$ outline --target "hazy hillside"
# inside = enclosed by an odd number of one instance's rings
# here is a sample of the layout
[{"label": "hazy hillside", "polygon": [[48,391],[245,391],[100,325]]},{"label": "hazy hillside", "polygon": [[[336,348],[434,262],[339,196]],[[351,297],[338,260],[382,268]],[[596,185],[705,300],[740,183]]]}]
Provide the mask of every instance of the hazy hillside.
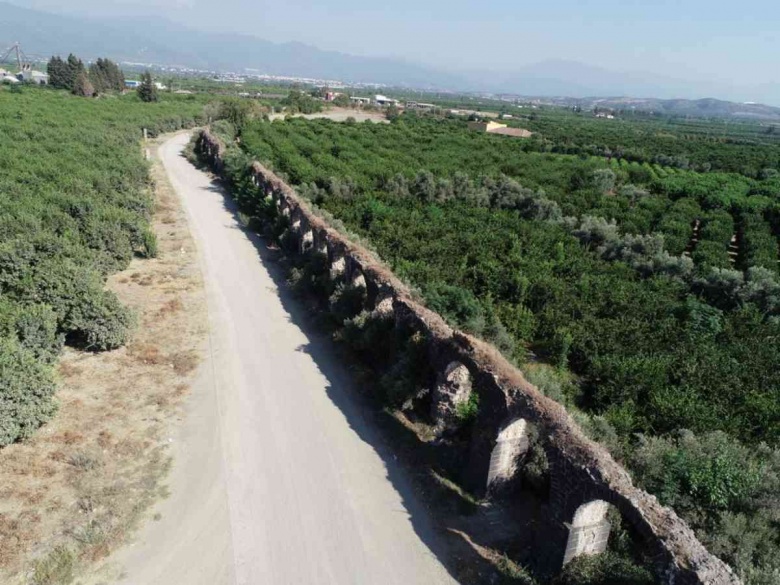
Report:
[{"label": "hazy hillside", "polygon": [[730,118],[757,119],[771,121],[780,121],[780,108],[761,104],[749,103],[739,103],[709,98],[693,100],[687,99],[672,99],[617,97],[597,97],[583,98],[561,97],[548,98],[536,96],[543,103],[568,107],[579,106],[585,109],[591,109],[597,107],[618,110],[633,110],[649,112],[657,112],[674,115],[708,118]]},{"label": "hazy hillside", "polygon": [[[73,52],[86,59],[106,56],[116,60],[178,66],[209,70],[240,71],[248,68],[266,74],[340,80],[350,82],[370,82],[429,89],[480,91],[539,96],[649,96],[666,99],[711,96],[739,100],[765,101],[780,104],[780,88],[771,84],[758,85],[754,88],[740,91],[722,85],[688,81],[635,72],[619,72],[572,61],[550,60],[522,67],[512,72],[443,70],[392,58],[364,57],[323,50],[298,42],[274,43],[254,36],[196,31],[160,18],[128,18],[104,21],[34,11],[0,1],[0,50],[19,40],[26,52],[42,57]],[[683,102],[663,107],[672,113],[711,116],[730,116],[777,117],[776,111],[710,100],[692,105]],[[646,105],[654,100],[629,100],[633,104]]]},{"label": "hazy hillside", "polygon": [[113,22],[93,21],[35,11],[0,2],[0,48],[19,40],[27,52],[42,56],[74,52],[85,58],[108,56],[117,60],[182,66],[212,70],[239,70],[250,68],[272,75],[286,75],[428,87],[464,87],[467,83],[456,76],[399,60],[362,57],[322,50],[300,43],[277,44],[253,36],[206,33],[189,29],[168,21],[157,19],[129,19]]}]

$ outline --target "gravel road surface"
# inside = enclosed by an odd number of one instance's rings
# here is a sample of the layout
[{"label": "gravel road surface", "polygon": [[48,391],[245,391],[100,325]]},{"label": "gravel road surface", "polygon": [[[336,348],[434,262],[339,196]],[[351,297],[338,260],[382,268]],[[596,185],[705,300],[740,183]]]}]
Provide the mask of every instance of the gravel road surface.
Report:
[{"label": "gravel road surface", "polygon": [[188,214],[206,283],[211,331],[209,347],[179,433],[173,439],[174,466],[170,478],[170,497],[158,506],[162,519],[147,524],[140,532],[136,543],[115,557],[126,573],[122,582],[137,585],[225,585],[360,584],[371,585],[455,583],[432,550],[441,550],[424,507],[416,498],[411,485],[363,414],[365,406],[358,404],[346,369],[332,357],[327,341],[306,334],[298,325],[297,309],[273,278],[277,271],[261,241],[242,231],[217,185],[180,155],[190,136],[184,132],[164,143],[159,154]]}]

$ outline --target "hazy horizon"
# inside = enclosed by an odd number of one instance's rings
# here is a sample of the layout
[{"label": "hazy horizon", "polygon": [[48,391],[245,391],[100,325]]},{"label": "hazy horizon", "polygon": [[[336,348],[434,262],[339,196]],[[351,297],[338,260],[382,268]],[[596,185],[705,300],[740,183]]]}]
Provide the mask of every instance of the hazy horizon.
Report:
[{"label": "hazy horizon", "polygon": [[505,0],[487,0],[475,11],[467,2],[432,0],[425,4],[400,0],[391,5],[374,5],[352,0],[332,0],[325,5],[292,0],[282,3],[242,0],[222,0],[215,15],[213,3],[202,0],[72,0],[65,6],[57,0],[9,0],[19,6],[63,14],[107,18],[154,15],[201,30],[250,34],[275,42],[295,41],[355,55],[393,57],[450,71],[497,73],[506,75],[530,65],[548,61],[573,61],[615,72],[627,72],[653,80],[679,81],[698,87],[699,97],[718,97],[740,101],[769,101],[780,106],[780,74],[773,62],[780,49],[780,35],[775,34],[780,21],[780,4],[750,0],[738,10],[722,1],[690,0],[676,3],[666,0],[650,4],[636,1],[596,0],[584,3],[573,0],[525,6]]}]

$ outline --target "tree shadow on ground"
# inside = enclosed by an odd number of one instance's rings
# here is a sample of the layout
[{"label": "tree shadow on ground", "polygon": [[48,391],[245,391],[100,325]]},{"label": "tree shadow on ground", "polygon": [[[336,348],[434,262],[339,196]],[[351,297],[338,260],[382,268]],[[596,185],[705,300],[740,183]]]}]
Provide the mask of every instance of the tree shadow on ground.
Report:
[{"label": "tree shadow on ground", "polygon": [[341,410],[353,431],[376,452],[383,461],[387,477],[401,498],[416,534],[455,580],[465,584],[478,583],[524,583],[529,581],[511,576],[505,565],[507,559],[495,550],[508,551],[511,556],[525,558],[530,551],[534,510],[527,510],[518,516],[517,512],[478,502],[441,477],[434,446],[421,440],[414,431],[386,410],[370,394],[370,384],[360,384],[361,370],[317,323],[316,315],[303,299],[288,287],[283,253],[269,246],[268,239],[242,225],[239,210],[222,181],[215,179],[207,189],[222,196],[224,208],[229,211],[235,223],[232,227],[242,231],[257,251],[258,257],[277,287],[276,291],[291,322],[300,329],[309,342],[297,349],[310,356],[329,383],[326,390],[331,401]]}]

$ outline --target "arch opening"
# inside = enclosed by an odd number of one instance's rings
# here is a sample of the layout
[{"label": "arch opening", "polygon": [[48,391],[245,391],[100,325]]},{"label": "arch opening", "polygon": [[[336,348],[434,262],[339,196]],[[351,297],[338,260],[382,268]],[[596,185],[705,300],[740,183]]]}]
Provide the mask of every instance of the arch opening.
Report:
[{"label": "arch opening", "polygon": [[487,491],[493,490],[514,478],[518,470],[520,460],[527,452],[530,446],[529,431],[529,425],[525,419],[516,418],[504,427],[499,433],[494,447],[491,453],[487,482]]},{"label": "arch opening", "polygon": [[346,258],[342,255],[337,255],[332,258],[330,265],[330,276],[333,281],[338,278],[345,273],[346,267]]},{"label": "arch opening", "polygon": [[301,245],[300,247],[301,253],[305,253],[314,248],[314,233],[310,230],[303,233],[301,239]]},{"label": "arch opening", "polygon": [[351,286],[356,287],[361,287],[365,289],[367,288],[367,284],[366,279],[363,273],[359,268],[356,268],[351,271],[350,282]]},{"label": "arch opening", "polygon": [[603,500],[592,500],[579,506],[575,513],[571,524],[567,524],[569,531],[566,547],[564,554],[563,565],[565,565],[576,557],[584,555],[594,555],[602,553],[606,550],[611,526],[607,516],[611,505]]},{"label": "arch opening", "polygon": [[437,427],[441,430],[453,429],[458,427],[460,420],[459,407],[469,402],[472,392],[472,385],[471,374],[465,365],[457,361],[451,361],[439,376],[432,397],[432,416]]}]

